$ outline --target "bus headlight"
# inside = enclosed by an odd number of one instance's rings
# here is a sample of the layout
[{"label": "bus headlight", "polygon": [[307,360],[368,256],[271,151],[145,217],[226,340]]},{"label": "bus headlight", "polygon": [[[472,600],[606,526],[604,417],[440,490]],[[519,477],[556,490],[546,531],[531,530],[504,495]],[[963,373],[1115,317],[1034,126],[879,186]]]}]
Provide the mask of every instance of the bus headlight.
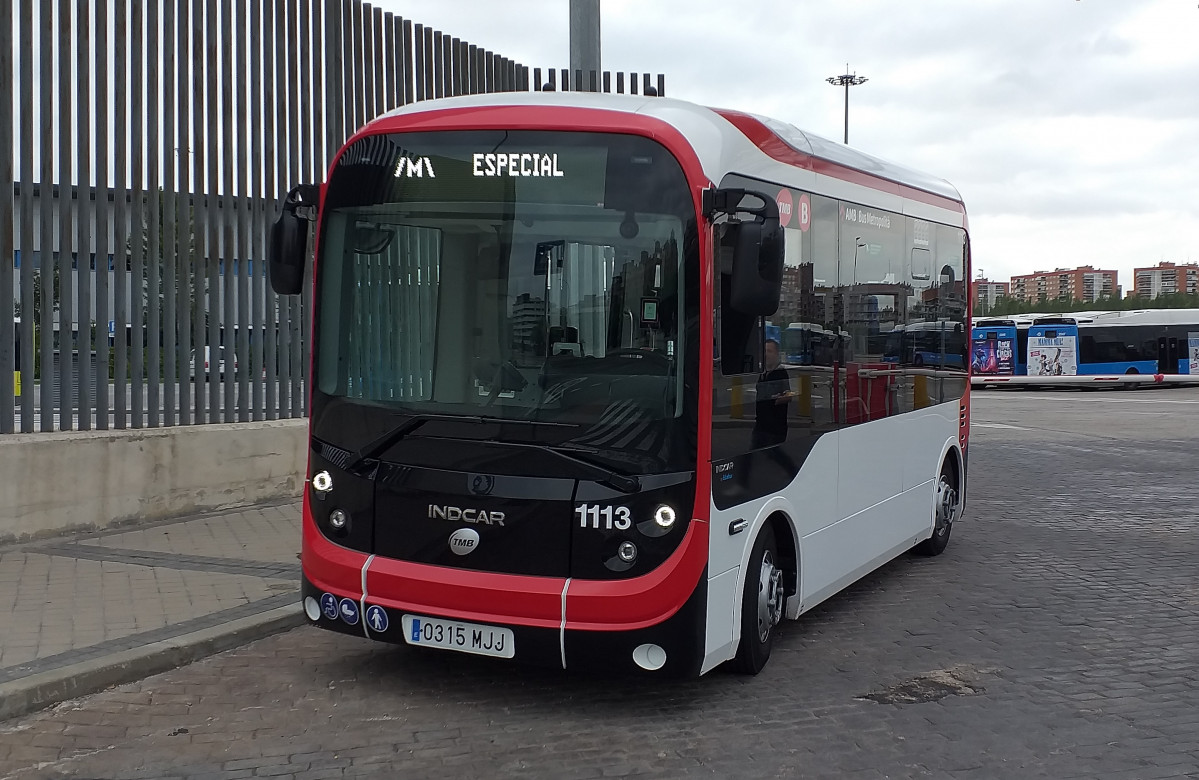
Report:
[{"label": "bus headlight", "polygon": [[666,531],[672,528],[676,519],[676,514],[674,509],[667,505],[659,505],[655,511],[654,516],[654,523]]},{"label": "bus headlight", "polygon": [[332,511],[329,516],[329,523],[332,528],[339,531],[345,528],[349,521],[349,514],[340,508]]},{"label": "bus headlight", "polygon": [[329,472],[322,470],[313,476],[311,483],[314,490],[318,495],[318,497],[322,497],[333,489],[333,479]]},{"label": "bus headlight", "polygon": [[639,554],[637,547],[633,542],[625,540],[618,544],[615,554],[608,558],[604,562],[604,566],[611,571],[619,573],[625,572],[632,568]]},{"label": "bus headlight", "polygon": [[637,523],[637,530],[644,535],[652,538],[664,536],[674,528],[677,520],[676,510],[671,505],[661,504],[654,511],[651,518]]}]

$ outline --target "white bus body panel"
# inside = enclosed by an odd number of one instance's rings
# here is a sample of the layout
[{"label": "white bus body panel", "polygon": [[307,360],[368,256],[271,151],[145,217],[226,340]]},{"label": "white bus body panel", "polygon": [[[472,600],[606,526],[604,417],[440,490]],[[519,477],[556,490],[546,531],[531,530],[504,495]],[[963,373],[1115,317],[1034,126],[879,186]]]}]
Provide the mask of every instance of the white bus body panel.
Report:
[{"label": "white bus body panel", "polygon": [[701,668],[701,675],[717,665],[733,657],[736,652],[739,635],[739,581],[740,567],[729,570],[708,579],[707,614],[705,632],[705,658]]},{"label": "white bus body panel", "polygon": [[[957,447],[959,400],[955,400],[927,408],[849,427],[823,435],[805,459],[795,480],[779,493],[723,510],[711,504],[709,586],[704,672],[734,657],[739,642],[741,602],[753,543],[768,518],[777,512],[787,518],[797,550],[798,582],[789,584],[799,595],[788,599],[786,617],[794,619],[932,535],[935,482],[942,462]],[[743,519],[751,522],[743,532],[730,536],[730,523]]]}]

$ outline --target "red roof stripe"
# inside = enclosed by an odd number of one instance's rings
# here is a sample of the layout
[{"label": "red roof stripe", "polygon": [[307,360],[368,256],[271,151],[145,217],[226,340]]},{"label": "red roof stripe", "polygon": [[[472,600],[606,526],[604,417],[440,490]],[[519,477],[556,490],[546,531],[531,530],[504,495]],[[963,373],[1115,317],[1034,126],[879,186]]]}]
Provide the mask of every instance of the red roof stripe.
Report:
[{"label": "red roof stripe", "polygon": [[962,203],[872,174],[854,169],[800,152],[787,143],[755,117],[738,112],[722,109],[713,109],[736,127],[753,143],[770,157],[783,163],[816,173],[903,197],[959,213],[965,213]]}]

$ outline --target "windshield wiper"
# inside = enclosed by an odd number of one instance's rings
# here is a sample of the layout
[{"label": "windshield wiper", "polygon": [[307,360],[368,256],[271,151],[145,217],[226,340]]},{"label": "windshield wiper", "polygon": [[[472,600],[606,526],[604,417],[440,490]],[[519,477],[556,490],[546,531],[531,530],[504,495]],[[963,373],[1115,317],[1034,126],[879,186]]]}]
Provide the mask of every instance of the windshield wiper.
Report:
[{"label": "windshield wiper", "polygon": [[495,443],[505,446],[533,449],[551,454],[561,459],[583,467],[601,478],[596,481],[627,494],[638,492],[641,488],[640,480],[635,476],[622,474],[588,456],[598,451],[578,447],[517,442],[500,441]]},{"label": "windshield wiper", "polygon": [[567,423],[516,419],[491,416],[417,413],[364,445],[354,453],[344,469],[351,470],[366,460],[377,456],[428,422],[435,421],[466,422],[476,424],[500,424],[511,422],[541,426],[566,427],[575,427]]},{"label": "windshield wiper", "polygon": [[467,422],[479,424],[487,422],[496,418],[487,418],[479,416],[467,416],[436,414],[417,414],[407,419],[361,447],[353,456],[345,468],[349,472],[364,461],[380,454],[426,423],[433,420],[443,420],[459,422]]}]

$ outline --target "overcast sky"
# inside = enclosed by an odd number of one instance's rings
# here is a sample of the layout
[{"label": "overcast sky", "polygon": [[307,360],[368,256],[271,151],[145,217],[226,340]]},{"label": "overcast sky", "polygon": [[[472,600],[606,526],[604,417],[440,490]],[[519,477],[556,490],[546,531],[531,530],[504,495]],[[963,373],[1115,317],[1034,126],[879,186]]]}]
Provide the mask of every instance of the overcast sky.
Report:
[{"label": "overcast sky", "polygon": [[[998,281],[1019,273],[1088,264],[1120,271],[1120,285],[1131,290],[1133,266],[1199,261],[1199,4],[1194,0],[888,0],[783,0],[771,3],[694,0],[601,0],[603,69],[664,73],[670,97],[766,114],[834,140],[842,138],[844,89],[828,85],[824,78],[850,70],[870,80],[850,91],[850,143],[862,150],[946,178],[960,190],[969,211],[975,269]],[[378,6],[535,67],[567,67],[569,54],[568,0],[378,0]]]}]

